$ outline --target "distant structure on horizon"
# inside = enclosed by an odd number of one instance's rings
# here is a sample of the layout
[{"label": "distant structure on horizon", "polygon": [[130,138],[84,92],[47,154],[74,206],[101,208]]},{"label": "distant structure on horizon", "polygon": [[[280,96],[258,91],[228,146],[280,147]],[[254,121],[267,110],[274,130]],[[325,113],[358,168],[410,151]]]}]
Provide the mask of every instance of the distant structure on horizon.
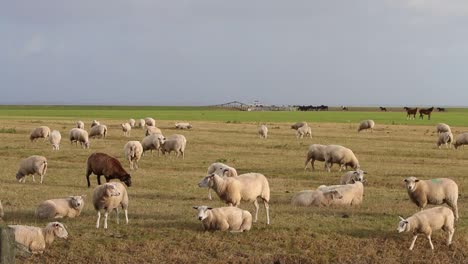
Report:
[{"label": "distant structure on horizon", "polygon": [[295,111],[296,109],[295,107],[291,106],[286,106],[266,105],[262,104],[257,100],[255,100],[253,104],[246,104],[238,101],[234,101],[222,104],[212,105],[208,107],[211,107],[229,109],[235,110],[246,111]]}]

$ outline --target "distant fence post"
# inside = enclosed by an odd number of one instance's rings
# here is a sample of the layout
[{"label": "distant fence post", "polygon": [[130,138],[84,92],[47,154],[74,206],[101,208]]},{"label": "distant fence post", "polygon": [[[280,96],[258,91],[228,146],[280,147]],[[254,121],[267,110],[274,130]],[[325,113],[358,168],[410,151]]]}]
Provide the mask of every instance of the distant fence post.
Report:
[{"label": "distant fence post", "polygon": [[13,230],[7,226],[0,226],[0,263],[2,264],[6,264],[15,263],[15,253],[16,245],[15,238]]}]

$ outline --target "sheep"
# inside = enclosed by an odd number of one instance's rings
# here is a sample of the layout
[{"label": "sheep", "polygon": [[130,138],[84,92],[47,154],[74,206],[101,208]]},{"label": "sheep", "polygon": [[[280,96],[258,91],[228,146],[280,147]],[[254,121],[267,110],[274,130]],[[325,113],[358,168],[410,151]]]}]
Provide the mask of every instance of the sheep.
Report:
[{"label": "sheep", "polygon": [[295,206],[327,206],[331,204],[333,199],[342,199],[343,196],[336,190],[332,190],[323,192],[319,190],[304,190],[294,195],[290,203]]},{"label": "sheep", "polygon": [[353,182],[353,181],[357,181],[364,182],[364,174],[366,174],[368,173],[360,169],[358,169],[354,171],[349,171],[344,174],[341,179],[340,184],[349,184]]},{"label": "sheep", "polygon": [[129,187],[131,186],[131,177],[125,170],[119,161],[115,158],[104,153],[99,153],[97,152],[90,155],[87,160],[87,166],[86,175],[88,186],[90,188],[90,182],[89,177],[93,172],[97,177],[97,181],[100,186],[101,182],[100,178],[103,174],[107,183],[112,179],[118,179],[123,182]]},{"label": "sheep", "polygon": [[144,128],[146,123],[145,124],[145,120],[144,119],[140,119],[138,120],[136,125],[141,128]]},{"label": "sheep", "polygon": [[372,120],[365,120],[361,121],[358,127],[357,132],[360,132],[362,130],[370,129],[372,133],[373,131],[373,129],[375,125],[375,122]]},{"label": "sheep", "polygon": [[80,196],[69,196],[68,198],[54,199],[47,200],[39,204],[39,205],[36,211],[36,216],[39,218],[62,218],[66,217],[73,218],[79,216],[84,206],[84,199],[87,195],[82,195]]},{"label": "sheep", "polygon": [[176,158],[177,156],[178,158],[181,153],[183,160],[185,156],[186,139],[183,135],[175,134],[167,138],[158,138],[160,144],[160,148],[163,154],[169,153],[169,156],[172,151],[176,151]]},{"label": "sheep", "polygon": [[450,126],[444,123],[438,123],[436,126],[436,132],[439,134],[445,132],[451,132],[451,130]]},{"label": "sheep", "polygon": [[142,156],[143,150],[142,144],[138,141],[130,141],[125,144],[124,149],[124,154],[125,158],[129,161],[131,170],[138,169],[138,162]]},{"label": "sheep", "polygon": [[16,242],[24,246],[33,254],[42,254],[53,242],[56,237],[61,238],[68,239],[68,233],[65,227],[62,223],[58,222],[49,222],[45,228],[41,228],[37,227],[20,225],[9,225],[13,230]]},{"label": "sheep", "polygon": [[53,150],[59,150],[59,147],[61,139],[61,135],[59,131],[55,130],[53,130],[50,135],[49,137],[49,141],[53,148]]},{"label": "sheep", "polygon": [[107,229],[107,220],[109,212],[115,210],[116,214],[117,224],[119,224],[119,214],[118,207],[121,206],[125,214],[126,224],[128,224],[128,205],[129,201],[128,196],[126,189],[122,183],[118,182],[111,182],[113,183],[108,183],[96,187],[93,192],[93,205],[97,213],[97,217],[96,228],[99,228],[101,214],[101,210],[105,210],[104,213],[104,229]]},{"label": "sheep", "polygon": [[192,125],[188,123],[182,123],[178,122],[180,123],[175,123],[175,128],[180,129],[191,129],[192,127]]},{"label": "sheep", "polygon": [[291,124],[291,129],[297,130],[299,128],[303,126],[308,126],[307,122],[303,121],[304,122],[298,122],[292,125]]},{"label": "sheep", "polygon": [[39,138],[44,138],[45,141],[50,135],[50,128],[46,126],[41,126],[31,131],[29,138],[31,142],[35,141]]},{"label": "sheep", "polygon": [[135,127],[136,122],[134,118],[133,120],[132,118],[128,120],[128,122],[132,128]]},{"label": "sheep", "polygon": [[155,125],[155,121],[154,119],[150,117],[148,117],[144,118],[144,119],[146,126],[155,126],[156,124]]},{"label": "sheep", "polygon": [[84,129],[84,122],[80,120],[76,122],[76,128]]},{"label": "sheep", "polygon": [[453,145],[454,145],[454,146],[456,150],[459,146],[466,145],[468,144],[468,133],[463,133],[457,136]]},{"label": "sheep", "polygon": [[241,201],[251,202],[254,204],[256,212],[254,222],[257,222],[259,206],[257,199],[260,197],[263,201],[266,210],[267,224],[270,224],[269,211],[270,190],[268,181],[264,175],[259,173],[250,173],[242,174],[236,177],[221,177],[215,173],[205,176],[198,185],[201,187],[205,187],[210,186],[217,193],[221,200],[225,201],[230,206],[238,207]]},{"label": "sheep", "polygon": [[[225,164],[224,163],[216,162],[217,163],[213,163],[208,167],[207,171],[207,175],[209,175],[213,173],[215,173],[221,176],[233,177],[237,177],[238,176],[237,171],[236,169]],[[211,190],[211,186],[207,186],[208,188],[208,199],[212,201]]]},{"label": "sheep", "polygon": [[229,230],[232,232],[237,232],[250,231],[252,224],[252,216],[250,212],[236,207],[225,207],[213,208],[206,206],[193,206],[193,210],[194,209],[198,210],[198,218],[202,223],[202,225],[205,231],[212,230],[217,230],[224,231]]},{"label": "sheep", "polygon": [[313,144],[309,146],[308,151],[306,157],[305,165],[304,169],[305,171],[310,160],[312,170],[315,170],[314,163],[316,160],[321,161],[325,161],[325,149],[327,146],[325,145],[317,144]]},{"label": "sheep", "polygon": [[310,136],[308,137],[312,138],[312,134],[311,129],[309,126],[301,126],[303,127],[299,127],[296,132],[296,136],[299,140],[299,138],[303,138],[305,136]]},{"label": "sheep", "polygon": [[103,125],[97,125],[92,127],[89,133],[89,138],[93,138],[97,137],[104,138],[102,139],[106,138],[107,134],[107,126]]},{"label": "sheep", "polygon": [[364,190],[363,183],[359,181],[355,182],[353,180],[351,184],[326,186],[324,185],[318,187],[317,190],[324,192],[329,191],[336,190],[342,195],[342,199],[335,199],[331,200],[331,204],[334,205],[350,206],[359,205],[362,203]]},{"label": "sheep", "polygon": [[258,135],[259,133],[260,138],[262,138],[266,139],[268,135],[268,129],[266,125],[261,125],[258,130]]},{"label": "sheep", "polygon": [[100,122],[96,120],[93,120],[91,126],[91,128],[95,126],[100,125]]},{"label": "sheep", "polygon": [[124,136],[128,136],[126,137],[130,136],[131,126],[131,124],[127,123],[122,123],[121,125]]},{"label": "sheep", "polygon": [[145,136],[147,136],[153,134],[162,134],[161,130],[158,128],[154,126],[148,126],[146,127]]},{"label": "sheep", "polygon": [[141,142],[142,147],[143,149],[143,153],[146,151],[151,150],[151,154],[153,150],[156,150],[158,152],[158,156],[160,156],[160,151],[159,153],[160,147],[159,138],[163,138],[165,137],[161,134],[157,133],[153,134],[151,134],[145,137]]},{"label": "sheep", "polygon": [[416,241],[418,234],[424,234],[427,238],[429,242],[431,249],[434,250],[434,247],[431,238],[432,232],[441,229],[446,232],[448,232],[447,243],[448,247],[452,242],[453,235],[455,230],[454,227],[454,215],[452,211],[446,207],[440,206],[441,207],[436,207],[426,210],[418,212],[406,219],[400,216],[400,221],[398,225],[397,231],[400,233],[405,232],[413,232],[413,239],[411,244],[408,250],[412,250]]},{"label": "sheep", "polygon": [[19,166],[18,172],[16,174],[16,178],[21,184],[21,182],[25,183],[27,174],[28,175],[32,175],[33,182],[35,182],[35,174],[38,174],[41,178],[40,182],[42,185],[47,168],[47,160],[44,156],[33,155],[20,161]]},{"label": "sheep", "polygon": [[333,164],[336,163],[340,165],[339,171],[346,167],[350,166],[355,170],[360,168],[359,162],[352,150],[348,148],[338,145],[328,145],[325,149],[324,153],[325,161],[325,166],[329,173]]},{"label": "sheep", "polygon": [[453,210],[456,221],[459,217],[458,212],[457,202],[458,198],[458,186],[453,180],[446,178],[441,178],[426,180],[420,180],[415,177],[409,177],[404,180],[407,191],[410,198],[412,202],[413,202],[422,210],[429,204],[439,205],[445,203]]},{"label": "sheep", "polygon": [[445,144],[446,148],[451,148],[453,141],[453,134],[450,132],[441,132],[438,137],[437,145],[439,149],[442,144]]},{"label": "sheep", "polygon": [[73,144],[74,141],[76,146],[79,141],[80,143],[81,147],[86,149],[89,148],[89,138],[88,133],[86,130],[78,128],[74,128],[70,130],[69,136],[71,144]]}]

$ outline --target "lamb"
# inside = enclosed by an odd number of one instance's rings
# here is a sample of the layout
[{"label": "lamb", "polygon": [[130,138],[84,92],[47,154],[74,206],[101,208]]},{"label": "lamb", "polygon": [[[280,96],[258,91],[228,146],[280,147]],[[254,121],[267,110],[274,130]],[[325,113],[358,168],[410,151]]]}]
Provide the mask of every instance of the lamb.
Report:
[{"label": "lamb", "polygon": [[59,147],[61,139],[61,135],[59,131],[55,130],[53,130],[50,135],[49,140],[49,141],[53,148],[53,150],[59,150]]},{"label": "lamb", "polygon": [[323,192],[319,190],[304,190],[294,195],[292,199],[291,204],[295,206],[328,206],[332,204],[332,200],[337,199],[341,199],[344,197],[336,190],[332,190]]},{"label": "lamb", "polygon": [[115,158],[104,153],[99,153],[97,152],[90,155],[87,160],[87,166],[86,175],[88,186],[90,188],[90,182],[89,177],[93,172],[97,177],[97,181],[100,186],[101,184],[100,176],[103,175],[108,183],[111,179],[118,179],[123,182],[129,187],[131,186],[131,177],[125,170],[119,161]]},{"label": "lamb", "polygon": [[48,138],[50,135],[50,128],[46,126],[41,126],[32,130],[29,137],[31,142],[35,141],[39,138],[44,138],[44,140]]},{"label": "lamb", "polygon": [[97,125],[92,127],[89,133],[89,138],[93,138],[97,137],[104,138],[102,139],[106,138],[107,134],[107,126],[103,125]]},{"label": "lamb", "polygon": [[258,135],[259,133],[260,138],[262,138],[266,139],[268,135],[268,129],[266,125],[261,125],[258,130]]},{"label": "lamb", "polygon": [[440,206],[441,207],[436,207],[416,213],[409,218],[405,219],[400,216],[400,221],[397,230],[399,233],[406,232],[413,232],[413,239],[411,244],[408,250],[412,250],[416,241],[418,234],[424,234],[427,238],[429,242],[431,249],[434,250],[434,247],[431,238],[432,232],[441,229],[446,232],[448,232],[447,245],[451,245],[454,232],[454,216],[452,211],[446,207]]},{"label": "lamb", "polygon": [[260,197],[263,201],[266,210],[267,224],[270,224],[269,213],[269,208],[270,190],[268,181],[264,175],[259,173],[250,173],[242,174],[236,177],[222,177],[214,173],[203,178],[198,187],[206,187],[210,186],[217,193],[221,200],[225,201],[230,206],[238,207],[241,201],[251,202],[254,204],[256,212],[254,222],[257,222],[259,206],[257,199]]},{"label": "lamb", "polygon": [[93,120],[91,126],[91,128],[95,126],[100,125],[100,122],[96,120]]},{"label": "lamb", "polygon": [[82,147],[86,149],[89,148],[89,140],[88,133],[86,130],[78,128],[74,128],[70,130],[69,136],[71,144],[73,144],[74,141],[76,146],[79,141]]},{"label": "lamb", "polygon": [[156,150],[158,153],[158,157],[160,153],[159,151],[160,147],[159,138],[163,138],[165,137],[161,134],[157,133],[153,134],[151,134],[145,137],[141,142],[142,147],[143,149],[143,153],[146,151],[151,150],[151,154],[153,150]]},{"label": "lamb", "polygon": [[305,136],[310,136],[308,137],[312,138],[312,134],[311,129],[310,127],[306,125],[306,126],[299,127],[296,132],[296,137],[299,138],[303,138]]},{"label": "lamb", "polygon": [[33,182],[35,182],[35,174],[38,174],[41,178],[40,182],[42,185],[47,168],[47,160],[44,156],[33,155],[20,161],[18,172],[16,174],[16,178],[21,184],[21,182],[25,183],[27,174],[28,175],[32,175]]},{"label": "lamb", "polygon": [[39,218],[62,218],[66,217],[73,218],[79,216],[84,206],[84,199],[87,195],[82,195],[80,196],[69,196],[68,198],[54,199],[47,200],[39,204],[39,205],[36,211],[36,216]]},{"label": "lamb", "polygon": [[372,120],[365,120],[361,121],[358,127],[357,131],[360,132],[362,130],[370,129],[372,133],[373,131],[373,129],[375,125],[375,122]]},{"label": "lamb", "polygon": [[136,122],[135,119],[131,119],[133,118],[129,119],[128,123],[129,123],[132,128],[135,127]]},{"label": "lamb", "polygon": [[454,145],[454,146],[456,150],[459,146],[466,145],[468,144],[468,133],[463,133],[457,136],[453,145]]},{"label": "lamb", "polygon": [[422,210],[429,204],[439,205],[445,203],[453,210],[456,221],[459,217],[458,212],[457,202],[458,198],[458,186],[453,180],[446,178],[442,178],[426,180],[420,180],[415,177],[409,177],[404,180],[407,191],[411,201],[415,203]]},{"label": "lamb", "polygon": [[171,136],[167,138],[158,138],[160,144],[160,148],[163,154],[169,153],[169,154],[173,151],[175,151],[178,158],[181,153],[183,160],[185,156],[186,139],[183,135],[175,134]]},{"label": "lamb", "polygon": [[128,136],[126,137],[130,136],[131,126],[131,124],[127,123],[122,123],[121,125],[123,133],[124,133],[124,136]]},{"label": "lamb", "polygon": [[10,225],[8,226],[14,230],[15,240],[16,242],[26,247],[31,253],[36,254],[42,254],[53,242],[56,237],[61,238],[68,239],[68,233],[66,229],[62,223],[56,222],[49,222],[45,228],[41,228],[37,227],[20,225]]},{"label": "lamb", "polygon": [[356,169],[358,170],[346,172],[342,177],[340,183],[341,184],[349,184],[357,181],[364,182],[364,174],[366,174],[368,173],[360,169]]},{"label": "lamb", "polygon": [[353,180],[351,184],[326,186],[324,185],[318,187],[317,189],[323,192],[328,191],[336,190],[342,195],[342,199],[335,199],[331,200],[331,204],[333,205],[350,206],[359,205],[362,203],[364,190],[363,183],[358,181],[354,182]]},{"label": "lamb", "polygon": [[146,123],[145,124],[145,120],[144,119],[140,119],[138,120],[136,125],[141,128],[144,128]]},{"label": "lamb", "polygon": [[146,127],[145,136],[147,136],[153,134],[162,134],[161,130],[158,128],[154,126],[148,126]]},{"label": "lamb", "polygon": [[312,170],[315,170],[314,164],[315,160],[321,161],[325,161],[325,148],[328,146],[324,145],[318,144],[313,144],[311,145],[310,145],[307,153],[306,158],[304,170],[306,170],[309,162],[310,161],[312,168]]},{"label": "lamb", "polygon": [[113,183],[108,183],[96,187],[93,192],[93,205],[97,213],[97,217],[96,228],[99,228],[101,214],[101,210],[104,210],[104,229],[107,229],[107,220],[109,212],[115,210],[116,214],[117,224],[119,224],[119,213],[118,209],[119,205],[123,209],[125,214],[126,224],[128,224],[128,205],[129,201],[127,192],[123,184],[119,182],[111,182]]},{"label": "lamb", "polygon": [[182,123],[178,122],[180,123],[175,123],[175,127],[178,129],[191,129],[192,127],[192,125],[188,123]]},{"label": "lamb", "polygon": [[224,231],[229,230],[232,232],[237,232],[250,231],[252,224],[252,216],[250,212],[236,207],[227,207],[213,208],[206,206],[193,206],[194,209],[198,210],[198,218],[202,223],[203,227],[205,231],[212,230],[217,230]]},{"label": "lamb", "polygon": [[438,134],[445,132],[451,132],[451,130],[450,126],[444,123],[438,123],[436,126],[436,130]]},{"label": "lamb", "polygon": [[148,126],[155,126],[155,120],[153,118],[147,117],[143,120],[145,120],[145,124]]},{"label": "lamb", "polygon": [[445,144],[446,148],[451,148],[453,141],[453,134],[450,132],[441,132],[438,137],[437,145],[439,149],[442,144]]},{"label": "lamb", "polygon": [[84,122],[80,120],[76,122],[76,128],[84,129]]},{"label": "lamb", "polygon": [[291,129],[297,130],[299,128],[304,126],[308,126],[307,122],[303,121],[304,122],[298,122],[292,125],[291,124]]},{"label": "lamb", "polygon": [[[208,167],[207,174],[208,175],[215,173],[221,176],[233,177],[237,177],[238,176],[237,171],[236,169],[225,164],[223,163],[217,162],[212,164]],[[212,200],[211,192],[212,186],[207,186],[208,188],[208,200]]]},{"label": "lamb", "polygon": [[351,149],[338,145],[328,145],[325,149],[325,166],[329,173],[333,164],[336,163],[340,165],[339,171],[346,167],[350,166],[355,170],[360,168],[359,162]]},{"label": "lamb", "polygon": [[124,154],[125,158],[129,161],[131,170],[138,169],[138,162],[142,156],[143,150],[142,144],[138,141],[130,141],[125,144],[124,149]]}]

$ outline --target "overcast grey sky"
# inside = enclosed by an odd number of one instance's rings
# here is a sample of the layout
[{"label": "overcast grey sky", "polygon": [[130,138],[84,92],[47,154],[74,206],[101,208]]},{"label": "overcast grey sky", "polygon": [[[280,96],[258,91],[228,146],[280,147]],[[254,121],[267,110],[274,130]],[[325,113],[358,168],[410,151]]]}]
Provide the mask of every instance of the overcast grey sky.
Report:
[{"label": "overcast grey sky", "polygon": [[260,0],[98,0],[69,1],[65,0],[0,0],[0,104],[114,104],[137,105],[210,105],[236,100],[248,103],[258,100],[266,104],[386,105],[407,105],[468,106],[468,0],[320,0]]}]

